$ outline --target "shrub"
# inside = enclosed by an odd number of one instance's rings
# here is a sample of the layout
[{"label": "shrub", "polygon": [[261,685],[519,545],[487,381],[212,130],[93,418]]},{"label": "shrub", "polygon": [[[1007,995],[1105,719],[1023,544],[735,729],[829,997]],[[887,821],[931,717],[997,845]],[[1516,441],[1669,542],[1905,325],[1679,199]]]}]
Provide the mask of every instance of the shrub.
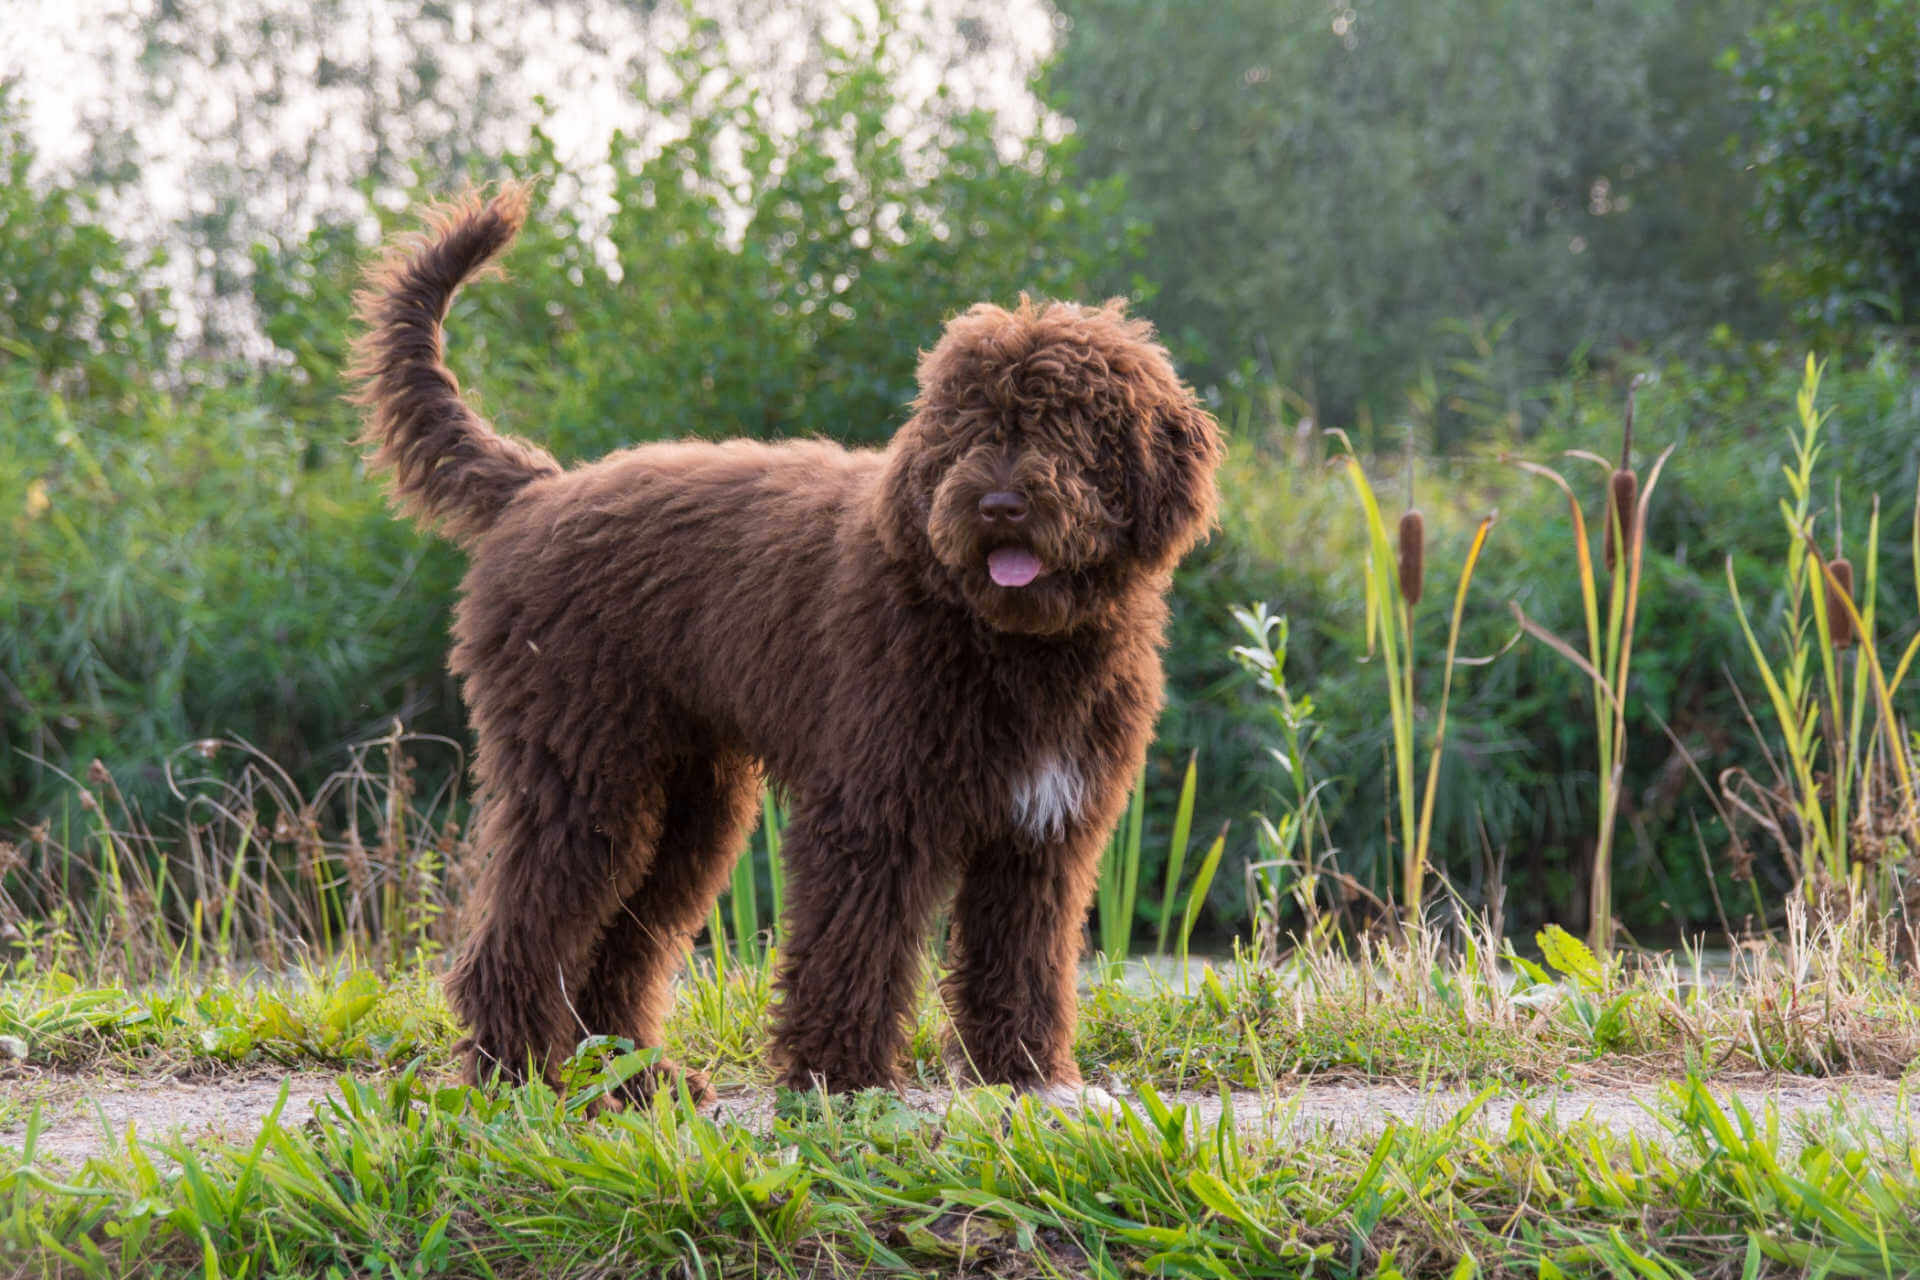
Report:
[{"label": "shrub", "polygon": [[1778,3],[1724,61],[1736,76],[1747,118],[1740,148],[1760,177],[1753,204],[1754,219],[1781,255],[1773,271],[1775,282],[1805,317],[1830,330],[1858,316],[1907,323],[1920,299],[1920,25],[1906,0],[1823,0],[1820,4]]},{"label": "shrub", "polygon": [[[1731,911],[1741,912],[1752,895],[1731,885],[1726,833],[1661,723],[1671,726],[1708,779],[1735,765],[1765,772],[1740,694],[1764,717],[1764,699],[1726,587],[1725,558],[1733,557],[1756,628],[1770,644],[1787,616],[1778,504],[1781,468],[1794,457],[1790,427],[1803,362],[1774,347],[1722,348],[1712,362],[1670,363],[1640,396],[1637,433],[1646,455],[1676,445],[1649,517],[1616,856],[1616,914],[1636,936],[1718,922],[1709,872]],[[1314,702],[1321,797],[1339,865],[1385,897],[1401,852],[1390,836],[1392,749],[1379,673],[1364,665],[1364,525],[1351,511],[1342,477],[1324,471],[1322,446],[1301,458],[1290,430],[1264,442],[1243,434],[1223,477],[1223,529],[1177,579],[1170,667],[1171,699],[1161,738],[1200,749],[1200,815],[1236,819],[1235,856],[1254,856],[1248,811],[1275,811],[1274,791],[1289,794],[1267,751],[1277,746],[1264,706],[1232,667],[1230,608],[1260,599],[1291,620],[1287,684]],[[1512,925],[1585,921],[1591,836],[1597,825],[1596,726],[1586,677],[1543,646],[1525,643],[1456,685],[1433,820],[1433,864],[1476,903],[1490,900],[1488,880],[1503,860]],[[1584,635],[1583,607],[1564,538],[1565,499],[1501,463],[1492,443],[1450,461],[1421,460],[1416,502],[1424,513],[1432,563],[1459,564],[1480,514],[1498,507],[1502,531],[1478,569],[1460,647],[1469,655],[1493,652],[1513,634],[1507,599],[1562,636]],[[1823,491],[1845,493],[1857,524],[1870,494],[1881,495],[1883,529],[1905,530],[1911,518],[1920,417],[1906,356],[1889,346],[1864,363],[1829,367],[1821,393],[1829,418]],[[1539,408],[1544,432],[1522,443],[1528,458],[1551,458],[1563,448],[1611,448],[1626,387],[1612,378],[1592,377],[1556,383]],[[1911,639],[1911,549],[1900,537],[1882,539],[1881,610],[1895,654]],[[1765,903],[1776,908],[1792,885],[1792,868],[1770,856],[1757,867]],[[1604,518],[1605,476],[1596,474],[1586,498],[1589,526]],[[1369,463],[1383,492],[1400,492],[1393,459]],[[1228,919],[1242,918],[1225,874],[1215,902]],[[1423,644],[1430,657],[1445,637],[1436,629]]]}]

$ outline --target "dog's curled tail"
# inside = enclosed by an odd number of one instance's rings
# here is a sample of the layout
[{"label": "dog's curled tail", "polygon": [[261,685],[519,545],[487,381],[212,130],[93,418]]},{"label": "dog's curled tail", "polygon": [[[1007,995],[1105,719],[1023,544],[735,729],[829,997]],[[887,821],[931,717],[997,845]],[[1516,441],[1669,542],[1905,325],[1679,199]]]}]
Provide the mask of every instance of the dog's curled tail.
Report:
[{"label": "dog's curled tail", "polygon": [[531,481],[561,471],[551,454],[529,443],[498,433],[461,398],[459,384],[442,359],[442,326],[457,288],[478,274],[510,243],[528,214],[528,188],[511,182],[486,199],[477,191],[428,210],[426,232],[397,241],[370,271],[355,301],[361,332],[355,341],[348,377],[360,385],[351,398],[367,410],[361,442],[370,447],[369,462],[391,472],[392,491],[400,506],[464,544],[482,535],[516,494]]}]

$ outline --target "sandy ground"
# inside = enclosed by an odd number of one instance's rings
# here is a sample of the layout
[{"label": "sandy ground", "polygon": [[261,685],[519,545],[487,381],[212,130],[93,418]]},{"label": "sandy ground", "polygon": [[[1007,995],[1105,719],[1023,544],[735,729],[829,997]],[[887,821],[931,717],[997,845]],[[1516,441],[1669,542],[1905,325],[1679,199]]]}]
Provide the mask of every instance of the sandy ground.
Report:
[{"label": "sandy ground", "polygon": [[26,1138],[29,1116],[35,1103],[40,1107],[40,1128],[34,1148],[35,1158],[73,1164],[124,1138],[130,1125],[143,1140],[177,1133],[199,1139],[245,1140],[254,1136],[275,1105],[284,1083],[288,1096],[280,1116],[282,1125],[297,1126],[310,1116],[316,1103],[334,1089],[334,1075],[319,1073],[195,1080],[120,1074],[67,1075],[55,1072],[21,1072],[0,1076],[0,1107],[5,1107],[0,1146],[20,1151]]},{"label": "sandy ground", "polygon": [[[146,1140],[176,1133],[198,1139],[246,1140],[255,1135],[286,1085],[281,1124],[298,1126],[333,1089],[333,1075],[318,1073],[194,1080],[128,1075],[76,1075],[18,1070],[0,1076],[0,1145],[19,1150],[25,1141],[28,1113],[36,1102],[42,1110],[35,1158],[62,1164],[78,1163],[126,1133],[130,1125]],[[1244,1132],[1285,1130],[1326,1140],[1360,1140],[1378,1132],[1390,1119],[1432,1125],[1448,1122],[1473,1099],[1473,1092],[1457,1087],[1346,1079],[1287,1083],[1271,1094],[1240,1092],[1231,1096],[1237,1126]],[[1752,1077],[1716,1081],[1709,1089],[1724,1104],[1736,1099],[1756,1114],[1770,1101],[1778,1110],[1790,1143],[1795,1120],[1827,1117],[1837,1102],[1850,1114],[1909,1137],[1920,1128],[1920,1089],[1903,1099],[1897,1082],[1877,1077]],[[1665,1107],[1660,1082],[1591,1080],[1496,1094],[1485,1103],[1473,1123],[1499,1133],[1517,1107],[1536,1115],[1555,1114],[1563,1122],[1584,1118],[1618,1132],[1658,1138],[1664,1131],[1656,1115]],[[772,1096],[762,1089],[723,1090],[717,1117],[760,1131],[772,1120]],[[1166,1094],[1168,1103],[1189,1106],[1202,1126],[1217,1122],[1224,1104],[1217,1093]],[[905,1101],[934,1118],[954,1101],[946,1091],[911,1090]]]}]

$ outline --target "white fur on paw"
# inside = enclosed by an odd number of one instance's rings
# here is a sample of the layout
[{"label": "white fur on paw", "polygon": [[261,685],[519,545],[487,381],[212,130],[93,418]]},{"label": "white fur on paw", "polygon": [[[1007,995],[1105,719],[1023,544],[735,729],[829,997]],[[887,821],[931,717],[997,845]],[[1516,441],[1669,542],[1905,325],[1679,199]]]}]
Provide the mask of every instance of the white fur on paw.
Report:
[{"label": "white fur on paw", "polygon": [[1080,771],[1071,764],[1049,755],[1031,775],[1018,781],[1013,791],[1012,806],[1017,824],[1036,839],[1058,839],[1064,836],[1067,826],[1079,817],[1086,801],[1086,782]]},{"label": "white fur on paw", "polygon": [[1119,1114],[1122,1106],[1113,1096],[1096,1086],[1080,1084],[1048,1084],[1031,1091],[1037,1099],[1071,1114],[1080,1114],[1084,1112],[1096,1112],[1110,1116]]}]

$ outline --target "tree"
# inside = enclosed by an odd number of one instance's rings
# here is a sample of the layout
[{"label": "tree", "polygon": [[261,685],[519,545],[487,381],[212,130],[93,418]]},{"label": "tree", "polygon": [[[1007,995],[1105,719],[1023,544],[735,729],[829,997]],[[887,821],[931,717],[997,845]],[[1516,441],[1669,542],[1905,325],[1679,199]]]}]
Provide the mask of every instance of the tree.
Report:
[{"label": "tree", "polygon": [[[551,126],[556,159],[569,173],[568,195],[602,207],[613,176],[602,167],[615,128],[649,149],[664,141],[663,124],[629,88],[670,77],[669,59],[697,26],[719,34],[726,71],[754,85],[778,120],[791,99],[817,90],[831,46],[853,39],[860,23],[894,26],[916,38],[914,57],[895,89],[902,128],[958,108],[1002,107],[999,141],[1015,143],[1033,111],[1025,84],[1039,51],[1021,34],[1017,11],[1035,9],[1040,0],[922,0],[796,5],[776,0],[460,0],[228,0],[215,4],[159,0],[145,5],[101,6],[100,22],[7,9],[0,79],[17,78],[21,97],[67,105],[71,127],[44,130],[37,171],[104,194],[96,221],[138,251],[164,247],[168,258],[159,274],[180,298],[177,339],[207,355],[252,360],[263,354],[251,301],[249,245],[296,246],[315,226],[355,220],[362,235],[372,226],[368,206],[390,211],[425,174],[445,175],[485,166],[520,145],[537,122]],[[87,67],[85,94],[50,81],[55,68]],[[948,93],[944,110],[929,102],[937,86]]]},{"label": "tree", "polygon": [[[1099,272],[1137,256],[1136,234],[1120,214],[1120,184],[1076,180],[1071,142],[1049,140],[1041,129],[1009,142],[993,114],[957,108],[944,94],[902,120],[899,70],[913,43],[884,24],[821,51],[822,71],[782,107],[789,123],[777,129],[765,94],[730,69],[722,31],[697,22],[644,92],[643,113],[660,125],[661,141],[615,134],[606,162],[613,176],[610,217],[585,210],[545,133],[472,172],[477,178],[510,173],[540,178],[545,204],[506,260],[511,282],[474,288],[457,307],[450,359],[481,389],[502,425],[527,432],[569,459],[655,436],[822,435],[870,444],[888,436],[913,396],[916,356],[952,314],[981,299],[1011,302],[1020,292],[1085,298]],[[368,252],[348,226],[319,228],[295,254],[256,253],[255,293],[268,335],[289,356],[295,376],[276,392],[324,438],[350,434],[337,401],[351,286]],[[451,185],[441,177],[416,188],[416,202]]]},{"label": "tree", "polygon": [[133,388],[165,349],[171,333],[166,292],[149,284],[153,261],[130,261],[126,247],[97,223],[98,197],[73,183],[35,183],[31,178],[36,153],[18,123],[7,83],[0,81],[0,248],[0,375],[17,362],[70,393],[117,396]]},{"label": "tree", "polygon": [[1920,302],[1920,20],[1907,0],[1799,0],[1773,6],[1741,47],[1726,56],[1747,110],[1741,150],[1760,176],[1752,207],[1757,224],[1781,255],[1772,272],[1773,281],[1807,318],[1830,327],[1858,317],[1907,322]]},{"label": "tree", "polygon": [[1127,174],[1134,207],[1153,227],[1146,260],[1159,288],[1150,309],[1166,330],[1205,358],[1201,370],[1213,379],[1267,373],[1294,387],[1336,421],[1362,407],[1393,413],[1445,321],[1510,317],[1517,379],[1553,372],[1580,346],[1659,337],[1736,306],[1745,269],[1736,207],[1725,203],[1724,116],[1699,82],[1745,12],[1745,1],[1546,5],[1520,0],[1225,0],[1201,8],[1130,0],[1061,0],[1069,29],[1045,96],[1077,124],[1089,175]]}]

